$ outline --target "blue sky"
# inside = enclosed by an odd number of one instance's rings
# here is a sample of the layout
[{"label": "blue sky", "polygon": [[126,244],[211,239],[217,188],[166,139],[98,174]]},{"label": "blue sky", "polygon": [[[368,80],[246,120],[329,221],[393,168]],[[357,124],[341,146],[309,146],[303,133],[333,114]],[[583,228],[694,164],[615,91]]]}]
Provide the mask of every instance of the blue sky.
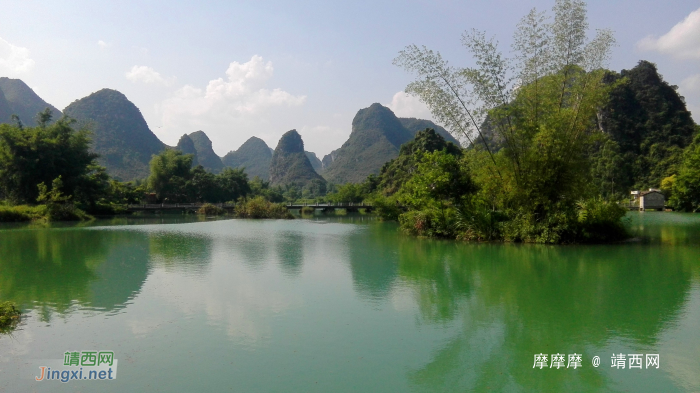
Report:
[{"label": "blue sky", "polygon": [[[474,27],[498,38],[504,51],[508,51],[515,25],[531,8],[552,9],[553,1],[343,1],[257,1],[253,2],[135,1],[0,1],[0,75],[22,79],[43,98],[60,109],[72,102],[104,87],[119,90],[140,108],[151,129],[165,142],[173,146],[182,134],[202,129],[210,136],[219,155],[235,149],[251,136],[259,136],[274,148],[281,134],[293,128],[301,133],[307,149],[321,156],[341,146],[349,134],[355,112],[376,102],[390,106],[400,116],[429,117],[427,109],[415,100],[400,93],[412,77],[391,63],[399,50],[410,44],[425,45],[440,52],[455,65],[471,66],[469,54],[460,45],[461,32]],[[618,40],[609,67],[615,70],[632,67],[642,58],[656,63],[667,81],[679,86],[697,120],[700,115],[700,2],[688,0],[650,1],[588,1],[590,29],[611,28]]]}]

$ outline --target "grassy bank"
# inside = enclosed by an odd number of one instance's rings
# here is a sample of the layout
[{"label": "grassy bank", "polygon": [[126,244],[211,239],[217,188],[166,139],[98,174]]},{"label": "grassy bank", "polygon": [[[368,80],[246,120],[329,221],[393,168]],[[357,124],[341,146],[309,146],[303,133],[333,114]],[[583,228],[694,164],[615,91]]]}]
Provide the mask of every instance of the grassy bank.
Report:
[{"label": "grassy bank", "polygon": [[49,204],[32,206],[26,205],[0,205],[0,222],[19,222],[42,221],[81,221],[94,218],[81,210],[69,204],[61,205]]}]

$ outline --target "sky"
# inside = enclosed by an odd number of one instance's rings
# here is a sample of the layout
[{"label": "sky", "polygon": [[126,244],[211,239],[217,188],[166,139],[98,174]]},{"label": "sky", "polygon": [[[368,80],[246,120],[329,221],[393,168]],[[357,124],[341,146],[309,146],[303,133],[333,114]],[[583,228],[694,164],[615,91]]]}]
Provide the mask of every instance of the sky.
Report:
[{"label": "sky", "polygon": [[[391,63],[401,49],[410,44],[424,45],[439,52],[454,65],[464,67],[475,65],[459,40],[464,31],[475,28],[497,38],[503,51],[508,53],[516,24],[531,9],[550,10],[555,1],[458,0],[254,1],[64,1],[0,1],[0,75],[21,79],[41,97],[59,109],[104,87],[120,91],[140,109],[152,131],[166,144],[175,145],[182,134],[205,130],[219,156],[236,149],[251,136],[261,137],[273,149],[283,133],[295,128],[302,136],[306,149],[321,157],[344,144],[351,131],[352,120],[357,111],[378,102],[389,107],[400,117],[430,118],[430,111],[416,99],[402,92],[414,77]],[[608,68],[615,70],[630,69],[640,60],[654,61],[666,81],[678,86],[696,120],[700,122],[700,0],[589,0],[588,17],[592,36],[597,28],[613,29],[617,42]]]}]

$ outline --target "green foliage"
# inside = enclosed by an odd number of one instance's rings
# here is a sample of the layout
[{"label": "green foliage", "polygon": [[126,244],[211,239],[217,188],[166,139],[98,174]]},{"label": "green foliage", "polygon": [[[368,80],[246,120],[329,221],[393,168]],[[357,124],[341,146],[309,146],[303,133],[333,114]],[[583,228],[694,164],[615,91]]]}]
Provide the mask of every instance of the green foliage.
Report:
[{"label": "green foliage", "polygon": [[223,215],[226,214],[226,210],[222,208],[209,203],[206,203],[199,208],[197,212],[199,214],[209,216]]},{"label": "green foliage", "polygon": [[50,191],[47,186],[43,182],[38,185],[39,195],[36,202],[43,203],[44,209],[43,216],[50,221],[76,221],[88,219],[90,217],[79,209],[74,206],[71,202],[72,196],[67,196],[62,193],[63,183],[60,176],[53,180]]},{"label": "green foliage", "polygon": [[314,214],[315,210],[313,207],[305,206],[301,209],[300,213],[303,215],[310,215]]},{"label": "green foliage", "polygon": [[14,206],[0,205],[0,222],[21,222],[38,220],[44,218],[45,206],[38,206],[18,205]]},{"label": "green foliage", "polygon": [[[57,178],[61,177],[63,193],[73,196],[74,203],[93,204],[105,191],[107,178],[103,168],[96,165],[96,155],[89,152],[89,132],[85,130],[76,131],[71,127],[73,122],[66,117],[50,125],[44,124],[38,127],[28,128],[21,128],[4,124],[0,125],[0,197],[16,204],[35,202],[38,196],[37,184],[48,184]],[[48,112],[42,113],[47,118]]]},{"label": "green foliage", "polygon": [[186,185],[188,181],[192,179],[193,175],[191,171],[193,155],[184,155],[181,151],[168,149],[153,157],[149,163],[150,171],[150,175],[147,181],[149,189],[154,191],[158,200],[173,202],[184,202],[188,200]]},{"label": "green foliage", "polygon": [[0,302],[0,333],[6,333],[10,331],[18,324],[20,320],[21,312],[14,303],[7,301],[3,302]]},{"label": "green foliage", "polygon": [[151,173],[148,179],[148,188],[156,193],[156,197],[162,201],[171,203],[190,202],[204,202],[219,203],[236,200],[249,194],[251,190],[246,174],[240,169],[225,168],[222,172],[216,175],[206,171],[201,165],[191,168],[193,155],[185,154],[178,150],[165,150],[161,154],[154,156],[150,163]]},{"label": "green foliage", "polygon": [[269,201],[275,203],[283,202],[285,199],[282,188],[280,187],[271,187],[269,182],[264,180],[257,176],[256,176],[249,182],[251,191],[250,195],[254,197],[260,196]]},{"label": "green foliage", "polygon": [[326,199],[331,202],[335,203],[350,202],[355,203],[359,203],[363,201],[367,196],[362,185],[360,184],[347,183],[338,187],[336,192],[331,194],[327,195]]},{"label": "green foliage", "polygon": [[417,162],[420,158],[420,154],[424,152],[433,152],[437,150],[444,150],[449,154],[456,156],[461,156],[461,149],[452,143],[447,142],[438,134],[432,129],[427,129],[417,132],[414,139],[402,145],[398,156],[385,164],[382,168],[378,177],[378,187],[385,195],[390,195],[396,192],[412,175],[416,171]]},{"label": "green foliage", "polygon": [[258,219],[262,218],[279,219],[290,219],[294,217],[289,212],[284,205],[273,203],[260,196],[258,196],[246,201],[240,201],[236,206],[235,212],[238,217],[245,218],[253,218]]},{"label": "green foliage", "polygon": [[381,194],[376,194],[370,197],[370,202],[374,208],[373,213],[377,215],[381,219],[387,221],[398,221],[400,215],[405,211],[400,206],[398,201],[395,195],[387,197]]},{"label": "green foliage", "polygon": [[[676,177],[670,181],[672,191],[670,201],[670,205],[679,210],[696,212],[700,211],[700,125],[698,131],[693,143],[685,150],[682,163]],[[669,183],[665,183],[668,188]]]}]

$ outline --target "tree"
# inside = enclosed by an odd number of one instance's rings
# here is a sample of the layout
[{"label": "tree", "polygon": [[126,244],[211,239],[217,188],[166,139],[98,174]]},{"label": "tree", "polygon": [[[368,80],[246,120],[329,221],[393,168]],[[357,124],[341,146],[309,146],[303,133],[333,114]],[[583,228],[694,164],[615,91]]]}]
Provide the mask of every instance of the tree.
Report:
[{"label": "tree", "polygon": [[[585,2],[578,0],[556,0],[553,8],[554,18],[551,22],[544,13],[533,10],[521,20],[514,37],[513,58],[506,58],[498,49],[498,42],[479,31],[466,32],[462,37],[462,43],[472,54],[477,66],[473,68],[457,68],[450,65],[437,52],[414,45],[406,47],[393,62],[416,74],[419,78],[407,86],[405,91],[416,96],[429,107],[433,116],[453,134],[473,146],[468,155],[470,168],[484,198],[497,208],[508,211],[512,219],[525,220],[521,224],[537,228],[518,240],[550,239],[548,234],[541,238],[540,234],[549,233],[563,221],[571,221],[575,213],[576,200],[595,197],[597,192],[592,185],[588,152],[597,131],[595,122],[597,111],[604,103],[611,85],[604,83],[604,66],[609,57],[614,38],[609,30],[600,30],[591,41],[585,36],[588,28]],[[493,151],[482,127],[488,118],[489,127],[503,146],[499,151]]]},{"label": "tree", "polygon": [[678,174],[672,182],[672,194],[670,204],[679,210],[691,211],[695,212],[700,211],[700,126],[697,126],[697,133],[693,142],[685,151],[680,169]]},{"label": "tree", "polygon": [[85,129],[76,130],[72,128],[74,121],[65,117],[48,126],[51,115],[50,110],[39,114],[39,126],[28,128],[18,125],[0,124],[0,198],[6,199],[13,203],[35,203],[39,194],[38,183],[51,184],[54,179],[60,178],[62,182],[61,190],[66,195],[73,196],[74,202],[91,204],[105,192],[107,185],[107,177],[104,169],[96,164],[97,155],[89,151],[90,144],[89,131]]},{"label": "tree", "polygon": [[148,187],[156,193],[156,197],[162,201],[167,200],[170,202],[183,202],[188,199],[187,182],[191,180],[193,175],[190,170],[193,158],[190,154],[185,155],[180,150],[175,150],[167,149],[157,155],[153,156],[149,164],[150,170],[150,175],[148,179]]}]

